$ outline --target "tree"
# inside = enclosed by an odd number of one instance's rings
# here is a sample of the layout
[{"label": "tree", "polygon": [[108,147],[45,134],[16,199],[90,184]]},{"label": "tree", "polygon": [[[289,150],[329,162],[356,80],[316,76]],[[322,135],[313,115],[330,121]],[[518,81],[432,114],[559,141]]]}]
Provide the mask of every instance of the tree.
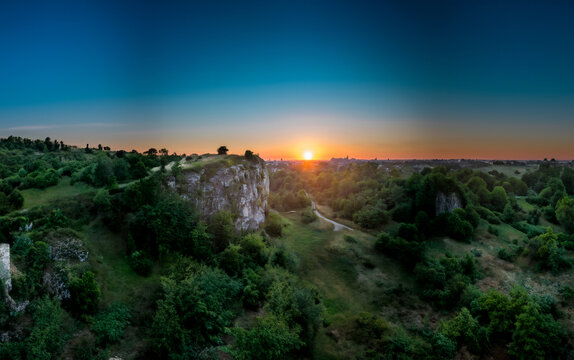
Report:
[{"label": "tree", "polygon": [[218,155],[226,155],[228,151],[229,151],[227,147],[223,145],[224,146],[220,146],[217,150]]},{"label": "tree", "polygon": [[297,328],[290,328],[287,324],[285,320],[272,314],[267,314],[266,316],[257,318],[257,322],[256,326],[248,330],[236,327],[230,330],[230,334],[235,337],[235,344],[231,349],[231,353],[234,358],[242,360],[261,359],[283,359],[288,358],[288,354],[297,349],[303,344],[299,337]]},{"label": "tree", "polygon": [[240,241],[241,249],[242,254],[243,254],[257,265],[262,266],[267,262],[268,256],[268,249],[266,244],[260,234],[255,233],[251,233],[242,237]]},{"label": "tree", "polygon": [[100,297],[100,291],[99,286],[95,278],[95,274],[90,271],[85,271],[81,277],[73,279],[70,283],[69,287],[70,291],[70,297],[69,302],[70,310],[80,316],[83,317],[94,314],[97,309]]},{"label": "tree", "polygon": [[246,159],[250,160],[254,158],[254,153],[250,150],[246,150],[244,156]]},{"label": "tree", "polygon": [[93,199],[93,202],[96,207],[100,212],[104,213],[108,212],[111,208],[111,198],[109,194],[108,190],[102,189],[100,189],[96,194]]},{"label": "tree", "polygon": [[490,201],[491,209],[496,211],[503,212],[505,206],[508,201],[508,196],[507,198],[506,190],[501,186],[495,186],[490,195]]},{"label": "tree", "polygon": [[151,148],[146,151],[144,151],[144,154],[146,154],[150,156],[154,156],[157,155],[158,152],[157,149],[153,148]]},{"label": "tree", "polygon": [[34,324],[29,337],[26,341],[26,351],[29,359],[47,360],[55,358],[60,351],[64,341],[62,334],[64,327],[64,321],[65,313],[61,308],[58,301],[50,298],[46,296],[38,301],[33,307],[33,316]]},{"label": "tree", "polygon": [[219,252],[226,248],[233,238],[235,230],[233,223],[233,218],[232,214],[228,211],[220,210],[212,216],[209,222],[207,230],[213,237],[216,252]]},{"label": "tree", "polygon": [[237,280],[231,278],[220,269],[201,266],[181,281],[169,278],[162,278],[162,285],[164,297],[157,302],[157,310],[154,316],[152,327],[154,336],[154,343],[161,355],[184,353],[186,345],[201,346],[220,344],[225,327],[229,326],[235,315],[233,307],[241,290],[241,283]]},{"label": "tree", "polygon": [[145,165],[140,159],[135,165],[130,168],[132,177],[136,179],[140,179],[146,176],[147,176],[147,170]]},{"label": "tree", "polygon": [[51,141],[51,138],[50,137],[46,137],[44,141],[45,146],[48,151],[52,151],[53,145]]},{"label": "tree", "polygon": [[21,193],[17,190],[13,190],[8,197],[8,201],[9,201],[12,208],[17,210],[21,208],[24,204],[24,198]]},{"label": "tree", "polygon": [[114,178],[113,177],[114,172],[113,171],[113,166],[112,162],[109,157],[102,153],[99,153],[97,160],[97,164],[94,171],[94,185],[99,186],[109,185],[113,183]]},{"label": "tree", "polygon": [[108,310],[99,314],[96,317],[92,325],[92,329],[96,335],[99,343],[104,344],[109,344],[117,342],[120,340],[126,326],[129,325],[130,315],[128,308],[126,306],[119,304],[115,304]]},{"label": "tree", "polygon": [[268,234],[272,236],[279,237],[282,235],[282,221],[280,215],[274,212],[270,212],[267,217],[265,225],[265,230]]},{"label": "tree", "polygon": [[574,232],[574,200],[567,197],[565,197],[558,201],[556,208],[556,216],[561,225],[569,232],[572,233]]},{"label": "tree", "polygon": [[562,183],[563,183],[568,194],[573,195],[574,195],[574,169],[567,167],[565,167],[562,173],[561,177]]},{"label": "tree", "polygon": [[460,344],[467,344],[471,350],[476,353],[480,351],[482,342],[485,342],[485,331],[481,328],[477,319],[473,318],[469,311],[466,307],[463,307],[457,316],[448,321],[443,323],[439,326],[441,329],[441,333],[451,339],[458,342]]},{"label": "tree", "polygon": [[512,336],[512,341],[509,346],[509,353],[520,359],[545,359],[545,353],[540,343],[541,339],[544,339],[545,335],[541,330],[541,325],[539,319],[539,313],[534,304],[529,303],[522,309],[522,313],[516,317],[515,329]]}]

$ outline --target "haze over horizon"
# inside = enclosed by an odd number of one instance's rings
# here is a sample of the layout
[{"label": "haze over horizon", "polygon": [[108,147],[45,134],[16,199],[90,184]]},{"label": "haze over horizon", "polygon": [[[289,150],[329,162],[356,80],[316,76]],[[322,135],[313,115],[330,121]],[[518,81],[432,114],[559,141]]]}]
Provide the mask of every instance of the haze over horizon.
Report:
[{"label": "haze over horizon", "polygon": [[574,5],[567,2],[518,1],[498,2],[470,1],[461,2],[341,1],[160,2],[146,1],[71,1],[0,3],[0,136],[49,137],[79,146],[100,144],[119,149],[165,148],[180,153],[212,153],[222,144],[237,154],[249,148],[266,159],[301,159],[305,151],[311,151],[316,159],[343,157],[391,159],[434,158],[507,159],[573,159],[574,103]]}]

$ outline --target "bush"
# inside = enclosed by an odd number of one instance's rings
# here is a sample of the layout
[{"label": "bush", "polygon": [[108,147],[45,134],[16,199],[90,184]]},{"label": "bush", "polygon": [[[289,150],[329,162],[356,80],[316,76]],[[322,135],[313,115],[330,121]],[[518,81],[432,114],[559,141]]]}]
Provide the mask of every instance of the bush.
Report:
[{"label": "bush", "polygon": [[488,209],[484,207],[480,206],[482,207],[477,207],[476,210],[480,216],[491,224],[495,225],[499,225],[501,222],[499,217],[494,213]]},{"label": "bush", "polygon": [[556,208],[555,214],[557,219],[564,228],[570,233],[574,233],[574,200],[567,197],[565,197],[558,201]]},{"label": "bush", "polygon": [[303,344],[299,337],[300,328],[290,328],[284,319],[273,314],[268,314],[263,317],[258,317],[256,326],[248,330],[236,327],[228,331],[235,339],[235,343],[231,348],[230,352],[233,357],[240,360],[255,359],[287,359],[289,354],[300,348]]},{"label": "bush", "polygon": [[408,241],[412,241],[419,242],[425,239],[423,239],[423,238],[419,232],[416,225],[412,224],[401,223],[398,229],[397,236],[398,236]]},{"label": "bush", "polygon": [[497,256],[497,257],[503,260],[511,262],[514,260],[514,254],[510,251],[505,248],[501,247],[498,249]]},{"label": "bush", "polygon": [[13,209],[21,209],[24,203],[24,199],[21,193],[17,190],[13,190],[8,197],[8,201]]},{"label": "bush", "polygon": [[375,243],[375,248],[379,251],[395,259],[400,262],[408,268],[412,268],[418,262],[423,258],[424,247],[424,243],[414,242],[410,242],[400,237],[391,237],[386,233],[382,232],[378,237]]},{"label": "bush", "polygon": [[308,207],[304,209],[301,214],[301,219],[303,223],[308,224],[316,220],[317,220],[318,217],[317,216],[311,207]]},{"label": "bush", "polygon": [[139,251],[135,250],[130,256],[128,261],[131,268],[138,274],[142,276],[148,276],[151,271],[153,266],[153,262],[151,258],[143,251]]},{"label": "bush", "polygon": [[38,301],[33,307],[33,315],[34,325],[31,331],[30,335],[26,341],[27,359],[47,360],[57,358],[63,344],[64,338],[63,334],[65,313],[61,308],[59,302],[55,299],[51,299],[46,296]]},{"label": "bush", "polygon": [[384,224],[388,221],[388,216],[384,210],[376,206],[370,205],[366,205],[361,209],[353,214],[353,221],[363,228],[371,229],[376,228]]},{"label": "bush", "polygon": [[443,231],[446,235],[451,237],[456,240],[470,242],[474,229],[472,225],[469,221],[465,220],[463,214],[464,210],[460,209],[460,212],[457,211],[444,213],[438,216],[435,220],[435,226]]},{"label": "bush", "polygon": [[68,301],[70,309],[73,313],[85,319],[90,315],[93,315],[97,309],[100,297],[100,291],[98,283],[96,282],[94,273],[90,271],[86,271],[81,277],[73,279],[69,284],[70,298]]},{"label": "bush", "polygon": [[222,251],[218,256],[218,263],[220,268],[224,270],[228,274],[232,276],[236,275],[240,272],[243,267],[244,259],[241,246],[236,244],[229,244],[227,248]]},{"label": "bush", "polygon": [[352,236],[348,235],[344,235],[344,240],[347,242],[352,244],[357,243],[357,240]]},{"label": "bush", "polygon": [[[157,309],[153,317],[152,330],[154,347],[159,356],[172,356],[183,353],[187,344],[201,346],[221,344],[224,330],[236,316],[234,308],[241,290],[241,283],[225,274],[222,270],[200,266],[180,280],[165,278],[161,281],[164,295],[157,303]],[[175,278],[182,274],[174,274]]]},{"label": "bush", "polygon": [[280,215],[274,212],[270,212],[267,217],[265,224],[265,230],[270,236],[279,237],[282,235],[282,220]]},{"label": "bush", "polygon": [[261,235],[255,233],[251,233],[242,237],[240,241],[241,248],[241,252],[246,258],[250,260],[256,265],[263,266],[267,262],[268,256],[268,250],[267,245],[264,241]]},{"label": "bush", "polygon": [[489,225],[488,228],[488,233],[493,234],[491,235],[498,236],[499,234],[499,229],[491,225]]},{"label": "bush", "polygon": [[103,345],[106,345],[117,342],[120,340],[124,330],[129,324],[130,314],[128,308],[123,305],[113,305],[106,311],[101,313],[96,316],[92,325],[92,329],[96,336],[99,343]]}]

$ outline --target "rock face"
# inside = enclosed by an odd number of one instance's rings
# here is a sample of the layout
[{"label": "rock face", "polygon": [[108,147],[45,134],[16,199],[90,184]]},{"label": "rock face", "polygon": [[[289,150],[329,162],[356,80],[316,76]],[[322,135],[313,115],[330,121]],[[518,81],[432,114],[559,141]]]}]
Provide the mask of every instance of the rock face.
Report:
[{"label": "rock face", "polygon": [[438,192],[436,197],[435,204],[435,209],[436,215],[449,211],[453,211],[454,209],[463,207],[462,202],[458,194],[454,192],[447,194],[442,192]]},{"label": "rock face", "polygon": [[257,230],[260,224],[265,221],[265,215],[268,208],[269,182],[268,172],[263,161],[252,162],[247,160],[233,165],[223,166],[216,170],[203,168],[198,171],[187,171],[183,173],[184,180],[177,183],[174,179],[169,185],[178,188],[178,192],[185,198],[194,202],[204,217],[208,218],[220,210],[226,210],[235,215],[234,225],[237,230]]},{"label": "rock face", "polygon": [[3,283],[6,295],[8,294],[12,288],[10,266],[10,245],[6,243],[0,243],[0,279]]}]

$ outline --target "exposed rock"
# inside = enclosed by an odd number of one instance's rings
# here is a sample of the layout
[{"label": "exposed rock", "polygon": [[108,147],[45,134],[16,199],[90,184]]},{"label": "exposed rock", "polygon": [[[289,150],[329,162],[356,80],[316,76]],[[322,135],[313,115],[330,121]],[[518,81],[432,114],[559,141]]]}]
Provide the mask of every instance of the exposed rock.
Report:
[{"label": "exposed rock", "polygon": [[67,236],[68,237],[59,238],[52,242],[50,248],[50,256],[52,260],[77,260],[83,262],[87,260],[88,256],[88,252],[83,249],[83,244],[81,240],[75,237]]},{"label": "exposed rock", "polygon": [[169,185],[174,188],[178,188],[181,195],[185,198],[194,202],[204,217],[208,218],[220,210],[226,210],[231,212],[236,216],[234,225],[237,230],[254,230],[259,228],[259,224],[265,221],[265,216],[268,206],[269,184],[269,177],[268,172],[263,161],[254,162],[244,161],[233,165],[222,166],[214,173],[203,168],[199,172],[191,171],[184,172],[182,180],[177,183],[173,178]]},{"label": "exposed rock", "polygon": [[68,299],[71,295],[69,289],[67,285],[68,281],[68,274],[65,268],[65,264],[62,262],[57,262],[53,269],[44,273],[43,278],[43,283],[47,290],[51,295],[56,296],[60,300]]},{"label": "exposed rock", "polygon": [[12,288],[10,266],[10,245],[6,243],[2,243],[0,246],[0,279],[4,285],[5,293],[8,294]]},{"label": "exposed rock", "polygon": [[435,209],[436,215],[449,211],[453,211],[454,209],[463,207],[462,202],[459,196],[456,192],[449,193],[448,195],[442,192],[438,192],[436,198],[435,205]]},{"label": "exposed rock", "polygon": [[12,289],[11,274],[10,267],[10,245],[6,243],[2,243],[0,246],[0,279],[4,285],[4,294],[6,302],[9,304],[11,310],[16,313],[23,311],[29,304],[28,300],[20,303],[16,303],[11,297],[9,293]]}]

